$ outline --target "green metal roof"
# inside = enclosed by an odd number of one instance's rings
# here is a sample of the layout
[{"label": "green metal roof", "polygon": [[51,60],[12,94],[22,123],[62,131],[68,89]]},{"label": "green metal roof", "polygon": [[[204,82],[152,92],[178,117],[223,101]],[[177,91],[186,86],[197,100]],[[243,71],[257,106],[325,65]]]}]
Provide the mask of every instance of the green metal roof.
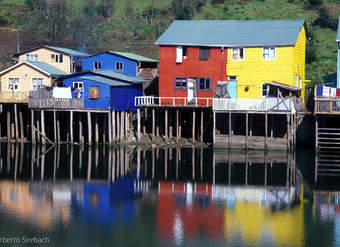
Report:
[{"label": "green metal roof", "polygon": [[64,53],[74,56],[90,56],[89,54],[77,51],[72,49],[60,47],[48,46],[44,45],[44,47]]},{"label": "green metal roof", "polygon": [[43,62],[33,61],[25,61],[25,63],[30,64],[34,67],[36,67],[41,70],[44,71],[52,76],[68,75],[66,74],[69,74],[49,64]]},{"label": "green metal roof", "polygon": [[121,80],[130,82],[135,83],[142,83],[147,82],[147,81],[140,77],[136,76],[132,76],[116,72],[115,72],[111,70],[93,70],[89,71],[91,72],[108,77],[115,78]]},{"label": "green metal roof", "polygon": [[340,42],[340,17],[339,15],[338,22],[338,27],[336,41],[339,42]]},{"label": "green metal roof", "polygon": [[107,51],[110,53],[124,57],[125,57],[132,60],[144,62],[157,62],[159,61],[149,58],[139,55],[132,53],[125,52],[113,51]]},{"label": "green metal roof", "polygon": [[295,45],[296,42],[301,29],[305,22],[305,20],[175,20],[168,28],[158,39],[154,44],[161,45],[187,45],[208,46],[245,47],[268,46],[278,46]]},{"label": "green metal roof", "polygon": [[112,79],[109,79],[105,77],[99,76],[86,76],[82,77],[79,78],[83,79],[90,80],[106,84],[113,86],[128,86],[132,84],[128,83],[127,83]]}]

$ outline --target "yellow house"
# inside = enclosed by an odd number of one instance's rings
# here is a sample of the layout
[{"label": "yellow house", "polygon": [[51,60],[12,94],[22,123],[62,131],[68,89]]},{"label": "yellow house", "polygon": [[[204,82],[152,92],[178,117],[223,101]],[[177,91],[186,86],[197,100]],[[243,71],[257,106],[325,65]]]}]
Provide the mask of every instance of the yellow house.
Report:
[{"label": "yellow house", "polygon": [[13,103],[28,103],[28,96],[30,90],[35,90],[41,86],[54,86],[54,78],[60,76],[68,74],[46,63],[34,61],[23,61],[10,67],[0,72],[0,102]]},{"label": "yellow house", "polygon": [[81,59],[89,56],[89,54],[70,49],[66,48],[43,45],[42,46],[36,47],[13,55],[13,58],[19,62],[26,61],[36,61],[43,62],[49,64],[66,73],[73,73],[81,71]]},{"label": "yellow house", "polygon": [[228,81],[236,86],[232,94],[234,98],[253,98],[276,97],[278,88],[286,96],[291,93],[299,95],[304,99],[305,85],[305,59],[306,37],[306,25],[304,20],[262,20],[258,21],[240,21],[239,32],[243,35],[239,35],[239,40],[235,41],[232,46],[227,49],[227,70]]}]

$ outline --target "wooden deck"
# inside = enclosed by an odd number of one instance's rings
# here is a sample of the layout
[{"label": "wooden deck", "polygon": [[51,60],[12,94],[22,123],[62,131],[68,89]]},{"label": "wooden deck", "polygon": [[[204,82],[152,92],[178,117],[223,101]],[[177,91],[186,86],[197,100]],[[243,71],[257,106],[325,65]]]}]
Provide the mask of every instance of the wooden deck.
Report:
[{"label": "wooden deck", "polygon": [[314,113],[317,114],[332,114],[336,115],[340,114],[340,100],[339,98],[323,97],[315,97],[314,100]]}]

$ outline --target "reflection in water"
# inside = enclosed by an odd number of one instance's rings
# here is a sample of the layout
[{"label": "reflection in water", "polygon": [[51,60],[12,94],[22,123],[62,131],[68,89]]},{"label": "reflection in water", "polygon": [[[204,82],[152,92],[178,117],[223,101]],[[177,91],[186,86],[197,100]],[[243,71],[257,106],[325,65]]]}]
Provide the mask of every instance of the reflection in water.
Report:
[{"label": "reflection in water", "polygon": [[[222,150],[181,148],[151,149],[124,147],[113,149],[102,146],[95,148],[63,146],[41,147],[7,146],[3,145],[1,149],[0,182],[0,215],[9,215],[20,220],[21,224],[30,224],[38,231],[54,232],[62,226],[66,231],[87,236],[85,229],[89,227],[101,227],[112,232],[109,237],[101,229],[94,238],[111,238],[113,242],[121,233],[120,229],[126,224],[136,232],[130,230],[131,238],[139,241],[150,241],[147,245],[160,246],[187,245],[192,246],[204,242],[206,246],[224,245],[249,246],[300,246],[304,245],[303,187],[295,166],[295,157],[288,153],[228,152]],[[148,232],[138,235],[139,231]],[[148,240],[142,238],[149,235]]]}]

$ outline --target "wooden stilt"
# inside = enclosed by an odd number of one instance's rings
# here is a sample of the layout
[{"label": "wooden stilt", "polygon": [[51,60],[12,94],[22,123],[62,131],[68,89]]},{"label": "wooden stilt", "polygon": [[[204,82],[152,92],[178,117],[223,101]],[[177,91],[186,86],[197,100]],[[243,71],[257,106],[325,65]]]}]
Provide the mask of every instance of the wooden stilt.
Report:
[{"label": "wooden stilt", "polygon": [[200,131],[200,142],[202,143],[204,142],[203,138],[204,132],[203,134],[204,128],[203,124],[204,120],[204,110],[202,110],[201,112],[201,116]]},{"label": "wooden stilt", "polygon": [[232,140],[232,123],[231,116],[231,112],[229,112],[228,117],[228,129],[229,127],[228,134],[228,144],[229,148],[231,148]]},{"label": "wooden stilt", "polygon": [[[108,120],[108,140],[110,146],[112,143],[112,124],[111,111],[109,111],[107,116]],[[111,164],[110,165],[111,167]]]},{"label": "wooden stilt", "polygon": [[156,115],[155,121],[156,119],[156,135],[158,138],[160,134],[159,129],[160,121],[159,120],[160,116],[160,112],[158,109]]},{"label": "wooden stilt", "polygon": [[319,125],[318,121],[318,117],[316,115],[315,120],[315,154],[317,154],[318,150],[318,141],[319,143],[318,136],[318,125]]},{"label": "wooden stilt", "polygon": [[265,113],[265,128],[264,133],[265,131],[264,146],[265,151],[267,148],[267,142],[268,128],[268,115],[266,111]]},{"label": "wooden stilt", "polygon": [[286,127],[287,141],[287,150],[290,150],[290,135],[289,131],[290,133],[289,129],[290,131],[289,124],[289,114],[287,114],[286,117],[287,126]]},{"label": "wooden stilt", "polygon": [[79,115],[78,114],[78,119],[79,135],[79,142],[80,144],[84,143],[83,129],[82,114],[83,113],[78,113]]},{"label": "wooden stilt", "polygon": [[70,155],[70,181],[73,181],[73,154],[74,150],[73,146],[71,146]]},{"label": "wooden stilt", "polygon": [[116,136],[117,140],[120,140],[120,112],[116,112],[116,118],[117,128],[116,126],[117,130],[117,138]]},{"label": "wooden stilt", "polygon": [[[91,180],[91,176],[92,160],[92,149],[90,148],[88,148],[88,166],[87,177],[87,181],[90,181]],[[90,112],[88,112],[88,117],[90,116]],[[91,118],[87,118],[90,119],[91,121]],[[91,140],[91,138],[88,139]],[[90,145],[90,140],[89,143]],[[90,120],[89,122],[91,122]]]},{"label": "wooden stilt", "polygon": [[58,112],[56,112],[56,118],[57,132],[57,143],[60,143],[61,141],[60,127],[60,123],[59,116]]},{"label": "wooden stilt", "polygon": [[165,138],[168,138],[168,111],[169,110],[165,109],[165,117],[164,122],[165,134]]},{"label": "wooden stilt", "polygon": [[148,116],[148,109],[146,108],[144,108],[144,112],[143,127],[143,135],[146,135],[146,127]]},{"label": "wooden stilt", "polygon": [[116,114],[114,110],[112,112],[112,141],[114,142],[116,138],[116,125],[115,114]]},{"label": "wooden stilt", "polygon": [[15,137],[17,143],[19,140],[19,136],[18,123],[17,108],[17,104],[14,104],[14,112],[15,128]]},{"label": "wooden stilt", "polygon": [[171,140],[173,136],[173,127],[174,126],[170,125],[169,130],[169,139]]},{"label": "wooden stilt", "polygon": [[102,135],[102,143],[105,144],[106,142],[106,137],[107,131],[106,133],[107,127],[106,114],[104,114],[103,118],[104,118],[103,122]]},{"label": "wooden stilt", "polygon": [[179,139],[181,139],[182,129],[182,112],[180,112],[179,115],[179,129],[178,136],[179,134]]},{"label": "wooden stilt", "polygon": [[71,109],[70,114],[70,120],[69,125],[70,123],[69,127],[70,125],[70,142],[72,145],[73,141],[73,112]]},{"label": "wooden stilt", "polygon": [[155,136],[155,110],[153,107],[152,112],[152,138],[156,137]]},{"label": "wooden stilt", "polygon": [[125,112],[125,139],[128,139],[129,125],[129,112]]},{"label": "wooden stilt", "polygon": [[217,112],[213,111],[213,143],[215,146],[216,142],[216,113]]},{"label": "wooden stilt", "polygon": [[91,145],[92,143],[92,133],[91,118],[91,112],[87,112],[88,124],[88,144]]},{"label": "wooden stilt", "polygon": [[[44,113],[43,109],[42,111],[41,109],[41,130],[42,134],[46,136],[45,129]],[[46,143],[46,142],[45,138],[41,138],[41,142],[44,146]]]},{"label": "wooden stilt", "polygon": [[40,126],[41,114],[40,112],[40,116],[38,113],[37,124],[37,132],[36,130],[37,138],[37,142],[40,143],[41,143],[41,137],[39,133],[40,133]]},{"label": "wooden stilt", "polygon": [[19,116],[20,132],[20,136],[21,142],[24,142],[24,137],[25,139],[24,134],[24,126],[23,119],[23,115],[21,107],[19,109]]},{"label": "wooden stilt", "polygon": [[178,144],[179,140],[179,111],[180,110],[176,109],[176,141]]},{"label": "wooden stilt", "polygon": [[120,126],[121,124],[120,135],[120,140],[123,140],[124,138],[124,126],[125,116],[125,112],[123,111],[121,111],[121,117],[120,121],[121,119],[121,123]]},{"label": "wooden stilt", "polygon": [[164,151],[164,175],[165,179],[167,179],[168,169],[168,150],[167,147]]},{"label": "wooden stilt", "polygon": [[141,126],[140,127],[141,122],[140,117],[140,110],[141,109],[137,108],[137,141],[140,142],[141,138],[140,128]]},{"label": "wooden stilt", "polygon": [[195,110],[193,110],[192,117],[192,141],[195,142],[195,136],[196,122],[195,123],[196,118],[196,114]]},{"label": "wooden stilt", "polygon": [[57,143],[57,133],[56,118],[56,112],[54,109],[53,114],[53,124],[54,138],[54,142]]},{"label": "wooden stilt", "polygon": [[31,139],[33,144],[37,143],[36,142],[36,138],[35,131],[33,127],[34,127],[34,112],[35,111],[31,110]]},{"label": "wooden stilt", "polygon": [[249,126],[249,115],[247,111],[246,113],[246,143],[245,148],[248,149],[248,136],[249,128],[248,130]]},{"label": "wooden stilt", "polygon": [[95,144],[97,145],[99,142],[99,134],[98,121],[98,117],[96,113],[95,118]]},{"label": "wooden stilt", "polygon": [[249,130],[249,136],[252,136],[253,132],[253,117],[255,117],[255,114],[252,118],[252,115],[250,115],[249,120],[250,127]]}]

